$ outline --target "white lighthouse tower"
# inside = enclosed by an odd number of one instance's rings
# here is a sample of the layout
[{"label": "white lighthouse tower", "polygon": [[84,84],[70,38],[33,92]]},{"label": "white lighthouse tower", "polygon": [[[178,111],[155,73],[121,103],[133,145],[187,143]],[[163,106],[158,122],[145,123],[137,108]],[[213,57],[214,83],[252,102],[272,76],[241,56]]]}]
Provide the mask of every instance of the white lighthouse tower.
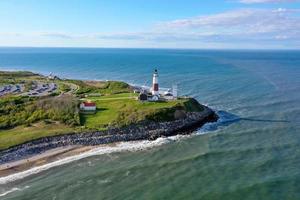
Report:
[{"label": "white lighthouse tower", "polygon": [[152,95],[154,95],[159,96],[159,91],[158,76],[158,71],[156,68],[153,74],[153,78],[152,91]]}]

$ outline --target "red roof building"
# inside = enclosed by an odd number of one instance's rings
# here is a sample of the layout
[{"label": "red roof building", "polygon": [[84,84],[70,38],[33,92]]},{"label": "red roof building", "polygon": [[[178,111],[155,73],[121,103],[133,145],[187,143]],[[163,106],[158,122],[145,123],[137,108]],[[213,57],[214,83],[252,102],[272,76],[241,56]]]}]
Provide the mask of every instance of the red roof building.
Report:
[{"label": "red roof building", "polygon": [[93,102],[83,102],[83,105],[86,107],[94,107],[97,105]]},{"label": "red roof building", "polygon": [[84,111],[96,111],[96,103],[92,102],[82,102],[80,105],[80,109]]}]

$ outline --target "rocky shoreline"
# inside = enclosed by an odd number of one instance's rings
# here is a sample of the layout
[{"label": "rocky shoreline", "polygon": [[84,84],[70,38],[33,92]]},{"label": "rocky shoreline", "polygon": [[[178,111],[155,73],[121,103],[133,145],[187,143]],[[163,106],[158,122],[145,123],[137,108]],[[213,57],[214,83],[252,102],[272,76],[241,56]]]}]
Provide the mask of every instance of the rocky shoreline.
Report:
[{"label": "rocky shoreline", "polygon": [[171,136],[179,134],[188,134],[205,124],[205,123],[217,121],[218,117],[213,110],[205,106],[203,112],[188,112],[184,118],[173,121],[165,122],[161,122],[145,121],[122,128],[116,128],[103,131],[86,132],[69,134],[58,136],[47,137],[35,140],[10,148],[6,150],[0,151],[0,164],[11,162],[30,157],[31,156],[40,154],[48,150],[60,147],[75,145],[93,146],[103,144],[125,141],[148,140],[153,140],[163,136]]}]

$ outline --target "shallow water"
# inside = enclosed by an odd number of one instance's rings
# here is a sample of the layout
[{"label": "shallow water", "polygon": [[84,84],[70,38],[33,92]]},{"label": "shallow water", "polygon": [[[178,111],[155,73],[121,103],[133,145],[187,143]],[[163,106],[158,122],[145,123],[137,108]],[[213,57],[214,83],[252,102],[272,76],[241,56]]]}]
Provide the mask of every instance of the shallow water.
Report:
[{"label": "shallow water", "polygon": [[[171,87],[173,83],[178,84],[180,94],[194,96],[201,102],[217,110],[221,116],[221,120],[216,124],[209,124],[197,131],[193,136],[176,139],[163,138],[153,142],[123,144],[125,148],[118,151],[110,149],[106,153],[101,150],[85,158],[51,168],[17,180],[0,185],[0,199],[199,199],[300,199],[300,130],[300,51],[216,51],[182,50],[102,49],[78,49],[0,48],[0,70],[29,70],[45,74],[52,72],[63,77],[86,79],[109,79],[124,80],[133,84],[148,85],[151,81],[151,74],[154,67],[159,68],[161,87]],[[149,148],[142,149],[142,145]]]}]

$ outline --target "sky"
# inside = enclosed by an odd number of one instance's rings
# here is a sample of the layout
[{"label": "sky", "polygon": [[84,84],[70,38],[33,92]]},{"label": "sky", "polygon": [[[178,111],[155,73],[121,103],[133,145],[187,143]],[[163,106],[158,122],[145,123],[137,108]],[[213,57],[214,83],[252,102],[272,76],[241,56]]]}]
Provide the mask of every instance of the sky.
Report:
[{"label": "sky", "polygon": [[300,0],[0,0],[0,46],[7,47],[100,47],[125,48],[151,48],[218,49],[300,49]]}]

